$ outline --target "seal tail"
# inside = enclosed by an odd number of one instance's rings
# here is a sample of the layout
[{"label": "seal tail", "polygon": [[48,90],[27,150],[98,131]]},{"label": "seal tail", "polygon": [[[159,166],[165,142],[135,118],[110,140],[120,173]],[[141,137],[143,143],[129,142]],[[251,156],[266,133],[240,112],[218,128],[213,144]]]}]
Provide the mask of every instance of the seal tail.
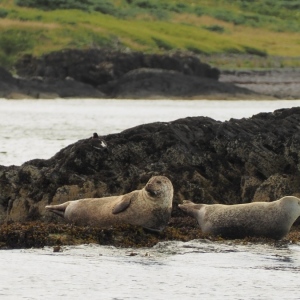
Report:
[{"label": "seal tail", "polygon": [[45,207],[45,208],[51,212],[52,212],[62,217],[64,217],[64,214],[66,209],[69,204],[69,202],[65,202],[65,203],[57,205],[49,205]]}]

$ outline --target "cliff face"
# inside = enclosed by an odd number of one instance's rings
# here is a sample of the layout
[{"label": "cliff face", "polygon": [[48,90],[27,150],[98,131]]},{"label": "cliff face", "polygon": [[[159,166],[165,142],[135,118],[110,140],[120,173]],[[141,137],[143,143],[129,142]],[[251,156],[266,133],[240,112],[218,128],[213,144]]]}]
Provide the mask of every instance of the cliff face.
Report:
[{"label": "cliff face", "polygon": [[177,204],[184,199],[189,199],[195,202],[232,204],[256,201],[272,201],[286,195],[300,196],[300,174],[299,170],[300,144],[300,108],[278,110],[273,113],[262,113],[247,119],[233,120],[222,122],[203,117],[186,118],[167,123],[151,123],[128,129],[118,134],[88,138],[77,142],[63,149],[49,160],[32,160],[20,166],[0,167],[0,221],[51,220],[52,216],[45,214],[44,206],[50,203],[60,203],[65,201],[88,197],[98,197],[121,194],[143,187],[149,178],[154,175],[165,175],[170,178],[174,186],[174,201],[173,216],[178,213]]}]

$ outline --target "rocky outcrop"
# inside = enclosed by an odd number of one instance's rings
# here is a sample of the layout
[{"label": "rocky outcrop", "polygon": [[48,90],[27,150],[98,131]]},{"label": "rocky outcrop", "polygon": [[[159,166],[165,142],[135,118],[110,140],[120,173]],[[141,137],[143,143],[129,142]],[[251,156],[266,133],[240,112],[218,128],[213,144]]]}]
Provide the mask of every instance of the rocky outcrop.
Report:
[{"label": "rocky outcrop", "polygon": [[80,82],[86,83],[95,86],[105,84],[113,80],[117,80],[128,72],[136,69],[145,68],[171,70],[187,75],[218,80],[220,74],[219,70],[211,67],[207,64],[200,62],[197,56],[183,53],[151,54],[144,54],[140,52],[127,52],[113,51],[110,49],[89,49],[85,50],[71,49],[49,53],[38,58],[28,55],[23,57],[16,65],[17,72],[20,76],[25,77],[39,76],[44,78],[63,79],[70,77]]},{"label": "rocky outcrop", "polygon": [[[257,201],[272,201],[284,195],[300,196],[300,159],[300,108],[278,110],[272,113],[261,113],[251,118],[221,122],[205,117],[184,118],[172,122],[147,124],[128,129],[120,133],[99,137],[95,136],[76,142],[63,149],[49,160],[32,160],[20,166],[0,167],[0,221],[52,220],[52,216],[45,214],[44,205],[51,203],[60,203],[65,201],[87,197],[98,197],[121,194],[143,187],[149,178],[154,175],[167,175],[175,187],[173,216],[179,214],[176,204],[185,199],[206,203],[225,203],[230,204]],[[107,147],[102,143],[105,139]]]},{"label": "rocky outcrop", "polygon": [[229,83],[223,83],[207,78],[201,78],[180,73],[176,71],[172,71],[159,69],[142,68],[133,70],[124,75],[118,80],[112,81],[99,87],[101,91],[107,94],[112,98],[144,99],[173,98],[189,99],[206,98],[223,99],[232,98],[239,99],[248,98],[248,99],[261,97],[260,95],[254,93],[249,90],[235,86]]},{"label": "rocky outcrop", "polygon": [[137,52],[131,52],[127,53],[108,50],[91,49],[87,50],[66,50],[51,53],[38,58],[29,55],[25,56],[15,65],[19,78],[14,78],[6,71],[0,68],[0,97],[15,99],[38,98],[42,99],[47,98],[132,98],[136,99],[143,98],[196,98],[200,99],[209,96],[222,99],[235,98],[260,98],[260,94],[248,90],[229,83],[222,83],[218,81],[220,71],[202,62],[194,55],[180,53],[162,54],[145,54]]},{"label": "rocky outcrop", "polygon": [[66,98],[105,98],[104,94],[90,85],[84,83],[78,82],[72,79],[61,80],[53,79],[44,79],[40,77],[34,77],[30,79],[18,78],[13,77],[9,72],[4,69],[0,67],[0,98],[15,99],[43,99]]}]

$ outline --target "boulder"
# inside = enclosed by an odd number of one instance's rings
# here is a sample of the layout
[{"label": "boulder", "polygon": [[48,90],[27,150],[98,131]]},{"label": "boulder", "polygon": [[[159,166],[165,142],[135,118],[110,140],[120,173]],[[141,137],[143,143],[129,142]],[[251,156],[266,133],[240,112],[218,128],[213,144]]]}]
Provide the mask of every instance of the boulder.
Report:
[{"label": "boulder", "polygon": [[[174,184],[174,199],[173,216],[180,214],[176,205],[186,198],[198,203],[221,203],[232,204],[256,201],[273,201],[285,195],[300,196],[300,150],[300,107],[277,110],[272,113],[261,113],[249,118],[237,119],[221,122],[205,117],[190,117],[169,122],[157,122],[130,128],[122,132],[105,136],[97,135],[81,140],[64,148],[47,161],[38,159],[27,162],[20,166],[0,166],[0,221],[21,221],[36,220],[50,221],[54,218],[45,212],[44,206],[51,203],[61,203],[66,201],[88,197],[101,197],[122,194],[142,187],[152,175],[166,175]],[[103,144],[104,139],[108,147]]]},{"label": "boulder", "polygon": [[179,99],[204,98],[208,98],[212,96],[216,99],[225,99],[229,97],[238,98],[242,99],[246,97],[249,99],[259,97],[259,94],[254,93],[244,88],[237,87],[228,83],[222,83],[212,79],[203,77],[198,77],[181,73],[177,71],[173,71],[160,69],[143,68],[130,71],[117,80],[109,82],[105,85],[99,86],[99,89],[112,98],[142,99],[181,98]]}]

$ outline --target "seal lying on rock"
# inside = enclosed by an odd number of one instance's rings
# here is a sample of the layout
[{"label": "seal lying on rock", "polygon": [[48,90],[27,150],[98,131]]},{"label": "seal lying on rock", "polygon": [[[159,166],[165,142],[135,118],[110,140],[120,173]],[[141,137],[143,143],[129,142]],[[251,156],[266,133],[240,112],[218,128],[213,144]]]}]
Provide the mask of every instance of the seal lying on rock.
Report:
[{"label": "seal lying on rock", "polygon": [[64,218],[68,221],[77,225],[85,226],[86,225],[96,226],[102,228],[120,224],[126,224],[139,225],[147,229],[155,231],[162,231],[166,226],[171,214],[173,194],[173,187],[171,182],[166,176],[155,176],[150,179],[144,188],[140,190],[136,190],[124,195],[99,198],[91,198],[69,201],[59,205],[52,205],[46,206],[46,209]]},{"label": "seal lying on rock", "polygon": [[289,231],[292,225],[300,215],[300,199],[293,196],[286,196],[274,202],[256,202],[244,204],[230,205],[215,204],[211,205],[201,204],[196,204],[190,201],[185,200],[183,204],[179,205],[179,208],[192,217],[196,219],[203,233],[215,235],[227,238],[243,238],[249,236],[263,237],[277,239],[283,238]]}]

